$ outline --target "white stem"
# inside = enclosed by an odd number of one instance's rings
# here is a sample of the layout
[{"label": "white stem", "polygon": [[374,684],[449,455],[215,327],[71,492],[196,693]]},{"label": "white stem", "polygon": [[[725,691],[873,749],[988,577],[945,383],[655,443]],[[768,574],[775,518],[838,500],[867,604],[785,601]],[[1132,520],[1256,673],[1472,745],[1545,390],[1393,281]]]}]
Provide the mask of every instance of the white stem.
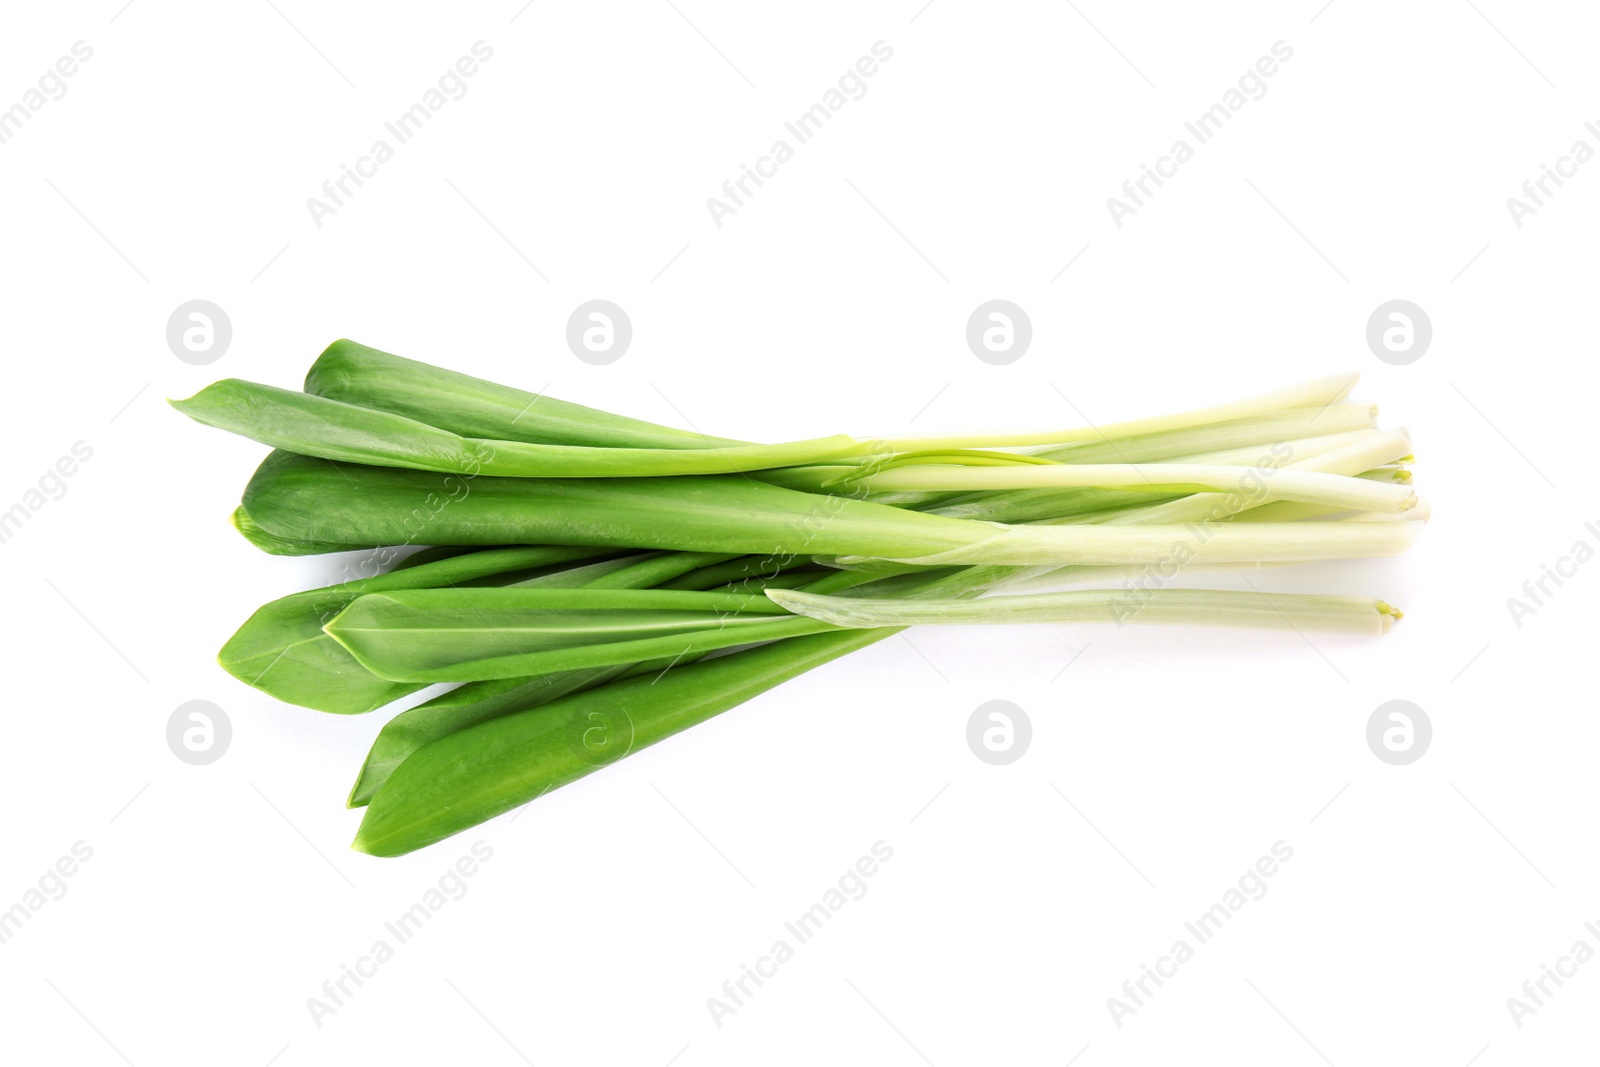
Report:
[{"label": "white stem", "polygon": [[1413,445],[1406,429],[1396,429],[1358,439],[1345,446],[1298,460],[1289,465],[1295,469],[1350,475],[1356,475],[1411,457]]},{"label": "white stem", "polygon": [[933,450],[949,448],[996,448],[1100,441],[1266,415],[1292,408],[1318,408],[1341,401],[1356,384],[1359,374],[1351,373],[1314,380],[1256,397],[1187,412],[1087,427],[1031,433],[1004,433],[935,437],[886,438],[887,445],[895,451]]},{"label": "white stem", "polygon": [[[1111,524],[1178,523],[1239,514],[1269,503],[1290,501],[1335,509],[1328,514],[1343,510],[1403,512],[1410,508],[1371,507],[1338,502],[1328,499],[1317,500],[1285,494],[1242,494],[1232,500],[1224,493],[1202,493],[1162,504],[1127,510],[1102,520]],[[1298,459],[1287,466],[1294,471],[1359,478],[1366,472],[1410,454],[1412,446],[1408,435],[1402,429],[1372,434],[1323,453]],[[1413,507],[1417,498],[1408,483],[1386,480],[1371,483],[1387,485],[1392,495],[1409,499]],[[1283,471],[1262,471],[1261,481],[1272,483],[1283,477]]]},{"label": "white stem", "polygon": [[1257,466],[1264,457],[1263,449],[1286,444],[1293,456],[1302,459],[1314,457],[1378,435],[1383,432],[1375,428],[1365,428],[1313,437],[1280,439],[1272,445],[1255,445],[1210,452],[1187,454],[1170,458],[1167,462],[1240,466]]},{"label": "white stem", "polygon": [[1373,522],[1412,521],[1425,523],[1431,519],[1431,505],[1426,498],[1419,498],[1417,505],[1412,509],[1402,514],[1395,514],[1376,512],[1363,512],[1344,516],[1340,521],[1363,522]]},{"label": "white stem", "polygon": [[1155,462],[1179,456],[1229,449],[1244,449],[1302,437],[1322,436],[1375,427],[1378,407],[1371,402],[1350,402],[1315,408],[1297,408],[1257,417],[1085,443],[1026,447],[1020,451],[1062,463]]},{"label": "white stem", "polygon": [[[1148,577],[1145,567],[1123,566],[1070,566],[1062,567],[1044,566],[1032,568],[1016,568],[1014,575],[997,580],[988,591],[1023,592],[1061,591],[1062,587],[1112,582],[1122,583]],[[1196,574],[1216,573],[1221,574],[1300,565],[1289,563],[1229,563],[1225,564],[1190,564],[1182,569],[1186,579]]]},{"label": "white stem", "polygon": [[1051,564],[1150,565],[1159,572],[1168,568],[1174,573],[1190,563],[1271,563],[1388,556],[1402,553],[1415,542],[1424,524],[1413,522],[1363,522],[1313,521],[1307,522],[1233,524],[1226,522],[1154,526],[1081,525],[1071,526],[998,526],[994,537],[956,549],[917,557],[900,557],[895,561],[925,566],[985,564],[1027,566]]}]

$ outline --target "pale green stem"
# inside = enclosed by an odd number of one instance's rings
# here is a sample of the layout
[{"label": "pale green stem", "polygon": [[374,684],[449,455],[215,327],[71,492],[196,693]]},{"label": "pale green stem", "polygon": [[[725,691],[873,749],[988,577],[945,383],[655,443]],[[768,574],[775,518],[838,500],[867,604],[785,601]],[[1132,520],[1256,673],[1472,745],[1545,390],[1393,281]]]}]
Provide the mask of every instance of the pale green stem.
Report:
[{"label": "pale green stem", "polygon": [[1030,433],[1002,433],[973,435],[887,438],[884,443],[894,451],[933,450],[948,448],[999,448],[1101,441],[1188,428],[1209,424],[1263,416],[1293,408],[1320,408],[1341,401],[1356,384],[1360,375],[1352,373],[1319,379],[1252,398],[1185,412],[1088,427]]},{"label": "pale green stem", "polygon": [[[1298,459],[1304,459],[1330,452],[1375,436],[1383,432],[1374,427],[1312,437],[1276,439],[1269,447],[1288,447],[1290,455]],[[1256,466],[1274,457],[1270,454],[1264,455],[1261,444],[1210,452],[1186,454],[1173,457],[1168,462],[1238,466]]]},{"label": "pale green stem", "polygon": [[[996,537],[948,551],[916,557],[895,557],[896,561],[926,566],[985,564],[1023,566],[1085,564],[1183,567],[1190,563],[1291,562],[1388,556],[1404,552],[1419,537],[1423,523],[1410,522],[1386,523],[1309,522],[1143,526],[1100,525],[999,527]],[[841,562],[848,566],[851,557],[841,557]]]},{"label": "pale green stem", "polygon": [[1163,463],[1159,464],[1050,465],[1042,466],[993,467],[913,466],[884,471],[861,480],[861,485],[874,490],[1006,490],[1084,488],[1127,491],[1205,493],[1246,493],[1259,502],[1283,499],[1342,506],[1349,509],[1402,511],[1414,504],[1415,494],[1408,486],[1367,482],[1353,477],[1310,470],[1281,470],[1264,474],[1247,468],[1208,465]]},{"label": "pale green stem", "polygon": [[825,596],[790,590],[767,590],[767,597],[789,611],[838,626],[858,628],[925,624],[1111,622],[1119,626],[1128,621],[1316,629],[1379,635],[1388,631],[1401,613],[1383,601],[1362,597],[1215,590],[1107,589],[991,597],[976,599],[923,599],[911,600]]},{"label": "pale green stem", "polygon": [[1195,455],[1224,450],[1244,449],[1294,439],[1341,434],[1376,427],[1377,405],[1368,402],[1335,404],[1322,408],[1296,408],[1259,417],[1082,444],[1039,446],[1022,449],[1024,453],[1068,463],[1155,462],[1185,456],[1192,463]]},{"label": "pale green stem", "polygon": [[[1090,521],[1082,517],[1092,513],[1099,522],[1113,514],[1150,507],[1152,494],[1082,489],[1055,490],[1023,490],[999,492],[874,494],[873,499],[925,509],[928,513],[952,517],[1016,523],[1048,523]],[[1368,429],[1285,442],[1294,456],[1305,457],[1318,455],[1381,434],[1377,429]],[[1171,462],[1250,466],[1262,461],[1260,445],[1222,452],[1170,457]]]},{"label": "pale green stem", "polygon": [[[1253,470],[1251,480],[1241,475],[1230,493],[1203,493],[1153,506],[1125,510],[1113,516],[1087,519],[1114,524],[1175,523],[1224,519],[1273,502],[1293,502],[1330,508],[1330,514],[1345,510],[1403,512],[1410,509],[1347,504],[1330,499],[1315,500],[1269,490],[1285,476],[1286,470]],[[1344,476],[1386,487],[1383,492],[1408,498],[1414,507],[1416,496],[1407,483],[1395,483],[1391,478],[1365,479],[1366,472],[1410,454],[1412,445],[1405,431],[1390,431],[1367,436],[1341,447],[1320,454],[1298,459],[1288,465],[1287,470],[1334,476]]]}]

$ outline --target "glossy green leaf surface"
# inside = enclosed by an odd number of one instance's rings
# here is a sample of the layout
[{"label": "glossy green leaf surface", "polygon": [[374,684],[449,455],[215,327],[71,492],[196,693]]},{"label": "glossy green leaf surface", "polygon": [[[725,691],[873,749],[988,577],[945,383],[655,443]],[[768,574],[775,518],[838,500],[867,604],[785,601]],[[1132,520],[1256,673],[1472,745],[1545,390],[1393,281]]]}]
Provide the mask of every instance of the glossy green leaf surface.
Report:
[{"label": "glossy green leaf surface", "polygon": [[275,555],[299,556],[368,549],[378,546],[364,544],[345,544],[278,538],[262,529],[241,505],[230,515],[230,522],[243,537],[262,551]]},{"label": "glossy green leaf surface", "polygon": [[364,668],[381,677],[414,682],[459,682],[527,676],[691,654],[830,628],[794,618],[763,595],[693,591],[518,588],[400,589],[360,596],[324,627]]},{"label": "glossy green leaf surface", "polygon": [[[497,716],[534,707],[574,692],[597,685],[637,670],[656,673],[672,665],[672,661],[656,661],[633,665],[623,664],[578,671],[468,683],[393,717],[380,731],[368,753],[349,798],[350,807],[364,805],[395,768],[424,743]],[[719,554],[658,552],[601,575],[588,574],[589,588],[646,588],[696,572],[727,559]],[[589,567],[574,567],[573,572],[591,571]]]},{"label": "glossy green leaf surface", "polygon": [[348,340],[337,340],[326,349],[309,370],[304,383],[305,392],[372,409],[394,413],[467,437],[600,447],[682,449],[737,446],[748,443],[642,421],[504,385],[388,353]]},{"label": "glossy green leaf surface", "polygon": [[893,634],[893,629],[840,631],[800,637],[669,669],[665,674],[614,681],[523,712],[502,716],[427,742],[403,762],[371,799],[352,847],[377,856],[401,855],[440,840],[503,813],[645,747],[724,712],[800,674]]},{"label": "glossy green leaf surface", "polygon": [[364,806],[394,771],[416,750],[431,741],[507,713],[532,708],[627,674],[633,665],[616,665],[604,668],[493,680],[463,685],[395,716],[379,731],[360,770],[347,802],[350,807]]},{"label": "glossy green leaf surface", "polygon": [[225,379],[209,385],[190,398],[170,402],[175,409],[203,424],[235,433],[279,449],[338,462],[378,465],[449,474],[542,478],[646,477],[744,472],[863,455],[873,446],[845,435],[773,445],[748,445],[695,449],[665,449],[601,447],[470,438],[409,417],[320,396],[237,379]]},{"label": "glossy green leaf surface", "polygon": [[264,461],[245,490],[243,505],[264,531],[284,539],[343,542],[362,537],[384,544],[481,545],[569,543],[757,555],[851,554],[894,557],[927,554],[964,546],[996,535],[997,528],[846,499],[787,490],[738,475],[669,478],[533,479],[461,476],[346,464],[277,452]]},{"label": "glossy green leaf surface", "polygon": [[373,710],[423,687],[379,678],[361,666],[340,644],[324,632],[322,627],[365,592],[446,585],[499,573],[585,558],[600,551],[581,547],[535,547],[490,549],[279,598],[259,608],[226,643],[217,657],[221,666],[239,680],[288,703],[338,714],[355,714]]}]

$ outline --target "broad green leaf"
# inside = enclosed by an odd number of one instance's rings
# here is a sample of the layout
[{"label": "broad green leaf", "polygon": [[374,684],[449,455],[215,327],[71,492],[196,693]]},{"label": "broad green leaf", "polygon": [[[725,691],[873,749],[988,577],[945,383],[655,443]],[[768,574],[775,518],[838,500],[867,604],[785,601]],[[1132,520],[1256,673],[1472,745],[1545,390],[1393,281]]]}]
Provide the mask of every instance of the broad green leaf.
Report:
[{"label": "broad green leaf", "polygon": [[468,437],[498,440],[603,447],[658,449],[724,448],[748,443],[645,422],[507,386],[391,354],[342,338],[329,346],[310,369],[304,383],[305,392],[372,409],[394,413]]},{"label": "broad green leaf", "polygon": [[297,556],[370,549],[377,546],[362,544],[343,544],[278,538],[261,529],[241,506],[235,509],[230,518],[231,523],[238,532],[259,549],[270,554],[289,556]]},{"label": "broad green leaf", "polygon": [[363,593],[461,582],[490,575],[590,557],[604,550],[538,546],[490,549],[283,597],[259,608],[228,641],[217,656],[221,666],[241,681],[289,703],[337,714],[355,714],[373,710],[423,687],[378,678],[357,663],[339,643],[323,632],[323,626]]},{"label": "broad green leaf", "polygon": [[507,713],[526,710],[624,675],[633,667],[629,664],[594,669],[469,683],[401,713],[386,723],[371,746],[347,801],[348,807],[363,807],[396,769],[416,750],[431,741]]},{"label": "broad green leaf", "polygon": [[377,856],[397,856],[431,844],[508,811],[621,758],[741,704],[795,676],[891,635],[895,629],[845,631],[804,636],[673,668],[658,676],[642,676],[613,682],[525,711],[498,717],[426,743],[396,768],[371,799],[352,847]]},{"label": "broad green leaf", "polygon": [[[674,664],[667,660],[634,665],[622,664],[588,670],[469,683],[397,715],[383,726],[373,743],[350,794],[349,806],[363,806],[399,764],[422,744],[496,716],[527,709],[636,671],[656,673]],[[726,557],[699,553],[661,553],[629,561],[627,565],[596,576],[590,567],[573,567],[570,572],[589,572],[589,588],[647,588],[663,581],[691,575]]]},{"label": "broad green leaf", "polygon": [[772,445],[747,445],[699,449],[647,449],[599,447],[468,438],[415,419],[315,395],[237,379],[225,379],[209,385],[190,398],[170,402],[174,408],[205,425],[233,432],[279,449],[339,462],[379,465],[449,474],[541,478],[637,477],[731,473],[825,461],[871,453],[874,445],[844,435]]},{"label": "broad green leaf", "polygon": [[278,452],[267,457],[244,492],[244,507],[263,529],[279,538],[344,542],[360,537],[386,544],[470,545],[570,543],[785,557],[816,554],[912,555],[965,546],[1001,533],[997,527],[925,515],[859,501],[787,490],[738,475],[665,478],[549,479],[470,477],[347,464]]},{"label": "broad green leaf", "polygon": [[544,674],[702,652],[823,630],[828,627],[793,618],[762,595],[685,591],[509,587],[399,590],[360,596],[323,628],[365,668],[380,677],[413,682],[462,682]]}]

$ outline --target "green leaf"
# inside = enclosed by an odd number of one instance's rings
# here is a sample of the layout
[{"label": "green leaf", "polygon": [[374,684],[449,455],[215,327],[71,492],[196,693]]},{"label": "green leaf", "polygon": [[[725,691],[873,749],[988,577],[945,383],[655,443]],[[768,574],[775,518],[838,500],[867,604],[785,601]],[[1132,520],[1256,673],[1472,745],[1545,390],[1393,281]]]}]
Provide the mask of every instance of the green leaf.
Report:
[{"label": "green leaf", "polygon": [[[693,662],[686,656],[637,664],[549,675],[525,689],[527,678],[469,683],[427,704],[400,714],[381,732],[351,798],[353,806],[368,802],[391,773],[422,746],[493,718],[549,703],[570,693],[586,690],[621,677],[649,676],[652,689]],[[878,589],[901,583],[896,595],[956,598],[975,596],[1012,577],[1012,568],[973,567],[953,571],[898,574],[869,588]],[[876,576],[837,572],[806,587],[813,592],[847,591],[857,584],[877,581]],[[720,564],[684,574],[685,581],[718,584],[731,576]],[[762,647],[788,649],[787,655],[810,656],[813,648],[790,639]],[[583,713],[584,736],[592,741],[606,720],[595,721],[592,707]],[[771,570],[752,575],[739,574],[744,584],[759,585],[772,579]],[[616,747],[588,746],[590,757],[616,758]],[[766,659],[740,659],[754,671],[765,670]],[[893,630],[878,630],[869,641],[889,635]],[[842,638],[843,651],[861,646]],[[683,553],[677,559],[687,563],[691,554]],[[747,654],[735,653],[723,658],[734,659]],[[746,564],[760,561],[744,556]]]},{"label": "green leaf", "polygon": [[280,452],[267,457],[244,492],[244,506],[262,528],[279,538],[341,542],[362,538],[385,544],[586,544],[785,557],[810,554],[917,555],[965,546],[998,534],[995,527],[914,513],[840,497],[825,497],[780,488],[737,475],[669,478],[543,479],[472,477],[343,464]]},{"label": "green leaf", "polygon": [[279,449],[339,462],[379,465],[450,474],[543,478],[629,477],[731,473],[826,461],[871,453],[874,445],[844,435],[772,445],[746,445],[697,449],[648,449],[582,446],[468,438],[412,418],[315,395],[237,379],[225,379],[209,385],[188,399],[169,401],[174,408],[202,424],[233,432]]},{"label": "green leaf", "polygon": [[501,716],[426,743],[400,765],[371,799],[352,847],[377,856],[398,856],[431,844],[508,811],[621,758],[738,705],[798,675],[895,633],[891,629],[845,631],[800,637],[672,668],[663,674],[616,681],[522,712]]},{"label": "green leaf", "polygon": [[654,590],[513,588],[404,589],[361,596],[323,628],[365,668],[380,677],[413,682],[459,682],[525,676],[692,654],[828,629],[826,625],[794,618],[760,594]]},{"label": "green leaf", "polygon": [[[364,806],[393,770],[422,744],[499,715],[524,710],[636,671],[657,673],[673,665],[671,661],[654,661],[636,665],[624,664],[579,671],[469,683],[397,715],[382,728],[373,743],[349,797],[349,806]],[[601,575],[588,574],[590,588],[645,588],[692,573],[726,557],[699,553],[661,553],[629,561],[627,565]],[[574,567],[568,573],[591,572],[591,567]]]},{"label": "green leaf", "polygon": [[322,627],[363,593],[461,582],[490,575],[590,557],[598,553],[596,549],[565,547],[519,547],[490,549],[283,597],[259,608],[228,641],[217,656],[221,666],[239,680],[288,703],[337,714],[353,714],[371,711],[423,687],[379,678],[362,667],[338,642],[324,633]]},{"label": "green leaf", "polygon": [[369,549],[377,546],[362,544],[347,544],[278,538],[268,533],[255,523],[242,506],[235,509],[230,518],[231,523],[240,534],[262,551],[275,555],[296,556]]},{"label": "green leaf", "polygon": [[[349,805],[356,809],[367,802],[400,763],[429,741],[511,712],[519,712],[642,669],[655,674],[671,666],[673,661],[655,661],[642,664],[620,664],[528,678],[496,678],[490,681],[473,681],[395,715],[379,731],[350,792]],[[727,557],[701,552],[661,552],[589,579],[589,589],[641,589],[691,573]],[[570,571],[591,571],[585,565]]]},{"label": "green leaf", "polygon": [[811,556],[791,556],[780,558],[743,555],[730,557],[724,562],[706,565],[659,584],[659,588],[668,589],[708,590],[721,586],[744,586],[772,579],[792,569],[809,566],[812,562]]},{"label": "green leaf", "polygon": [[372,409],[395,413],[466,437],[599,447],[693,449],[737,446],[748,443],[655,424],[529,392],[394,355],[348,340],[337,340],[324,351],[306,375],[305,392]]},{"label": "green leaf", "polygon": [[499,716],[535,707],[627,674],[634,665],[626,664],[594,669],[469,683],[403,712],[386,723],[374,741],[361,768],[347,802],[350,807],[364,806],[402,763],[426,743]]}]

